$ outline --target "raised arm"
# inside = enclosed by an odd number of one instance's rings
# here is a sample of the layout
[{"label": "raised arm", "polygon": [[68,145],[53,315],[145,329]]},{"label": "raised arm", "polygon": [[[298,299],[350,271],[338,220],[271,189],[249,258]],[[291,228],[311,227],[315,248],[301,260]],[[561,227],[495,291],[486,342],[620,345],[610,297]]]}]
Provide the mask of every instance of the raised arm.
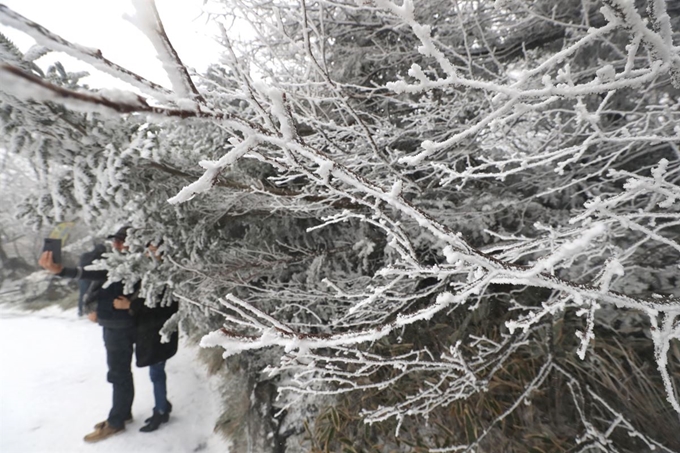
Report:
[{"label": "raised arm", "polygon": [[82,280],[107,280],[107,270],[85,270],[81,267],[72,268],[64,267],[62,264],[54,263],[53,258],[53,252],[47,251],[42,253],[38,261],[38,264],[49,272],[58,276]]}]

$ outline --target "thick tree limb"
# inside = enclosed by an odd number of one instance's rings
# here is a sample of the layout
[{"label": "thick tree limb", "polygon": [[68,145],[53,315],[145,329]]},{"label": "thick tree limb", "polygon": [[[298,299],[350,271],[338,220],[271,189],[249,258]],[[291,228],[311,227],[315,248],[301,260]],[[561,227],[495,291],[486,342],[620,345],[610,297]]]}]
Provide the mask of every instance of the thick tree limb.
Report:
[{"label": "thick tree limb", "polygon": [[0,64],[0,80],[5,91],[22,98],[40,101],[49,101],[60,102],[74,109],[87,112],[95,110],[105,113],[127,114],[132,113],[146,113],[161,116],[184,119],[193,118],[210,119],[220,121],[233,121],[236,129],[248,132],[257,131],[264,132],[261,126],[229,113],[188,109],[159,107],[149,105],[143,97],[130,92],[121,92],[119,97],[104,96],[100,94],[70,90],[50,83],[33,75],[7,64]]}]

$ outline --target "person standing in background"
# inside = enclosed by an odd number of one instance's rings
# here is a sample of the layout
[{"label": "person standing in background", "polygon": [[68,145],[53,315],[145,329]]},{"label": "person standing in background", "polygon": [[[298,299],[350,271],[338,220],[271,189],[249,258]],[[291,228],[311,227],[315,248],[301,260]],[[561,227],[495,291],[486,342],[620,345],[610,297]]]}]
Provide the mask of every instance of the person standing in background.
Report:
[{"label": "person standing in background", "polygon": [[[99,243],[91,250],[82,254],[79,259],[78,267],[83,268],[100,258],[106,252],[106,248],[104,244]],[[83,316],[85,314],[85,296],[93,281],[81,279],[78,282],[79,292],[77,313],[79,317]]]},{"label": "person standing in background", "polygon": [[[162,423],[168,422],[172,406],[167,397],[167,379],[165,369],[166,361],[177,353],[178,346],[178,331],[172,332],[168,342],[162,342],[160,332],[166,321],[178,311],[178,303],[174,299],[169,306],[159,306],[152,308],[145,305],[145,300],[140,298],[130,300],[126,297],[122,296],[114,300],[114,308],[121,310],[127,310],[134,319],[137,330],[136,346],[135,353],[137,367],[144,367],[149,366],[149,375],[153,385],[155,403],[151,417],[147,418],[140,432],[151,432],[157,430]],[[150,246],[150,250],[155,254],[155,249]],[[163,293],[159,298],[163,300]]]}]

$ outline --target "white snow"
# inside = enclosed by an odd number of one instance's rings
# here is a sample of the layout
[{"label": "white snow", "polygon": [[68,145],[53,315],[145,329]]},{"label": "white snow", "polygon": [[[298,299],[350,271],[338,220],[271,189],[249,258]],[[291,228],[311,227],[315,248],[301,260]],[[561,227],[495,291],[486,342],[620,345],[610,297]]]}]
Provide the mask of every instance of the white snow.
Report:
[{"label": "white snow", "polygon": [[106,361],[101,327],[83,318],[77,318],[74,310],[63,311],[54,307],[37,312],[11,311],[3,307],[0,311],[0,451],[4,453],[93,453],[106,452],[185,453],[195,451],[206,453],[228,452],[226,444],[212,429],[221,409],[216,389],[218,383],[208,377],[201,364],[196,359],[197,348],[189,346],[181,340],[178,354],[167,362],[168,398],[174,406],[170,421],[152,434],[138,432],[145,418],[151,415],[153,404],[152,386],[148,376],[148,368],[133,367],[136,394],[133,409],[134,420],[123,433],[94,444],[86,444],[82,439],[96,423],[106,419],[110,408],[111,386],[106,380]]}]

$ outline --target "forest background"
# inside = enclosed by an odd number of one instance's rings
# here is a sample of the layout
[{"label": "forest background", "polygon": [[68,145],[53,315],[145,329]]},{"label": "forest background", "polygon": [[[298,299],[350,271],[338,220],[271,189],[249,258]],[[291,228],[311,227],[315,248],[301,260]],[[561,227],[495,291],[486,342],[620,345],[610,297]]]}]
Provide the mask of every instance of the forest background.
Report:
[{"label": "forest background", "polygon": [[[22,53],[7,39],[0,39],[0,113],[3,183],[21,181],[21,198],[2,205],[3,278],[9,279],[10,243],[27,225],[39,230],[76,217],[96,232],[131,223],[131,254],[109,254],[104,263],[112,280],[140,281],[149,304],[163,304],[166,285],[183,302],[181,311],[165,329],[181,328],[215,354],[209,362],[231,385],[218,426],[238,451],[382,451],[678,451],[680,360],[680,227],[680,3],[668,0],[470,1],[307,1],[209,0],[205,15],[222,28],[223,55],[203,74],[190,73],[172,47],[153,2],[136,0],[136,23],[154,46],[173,86],[169,90],[111,62],[97,50],[71,43],[0,4],[0,22],[33,36],[38,46]],[[134,86],[134,91],[88,88],[77,74],[56,63],[42,70],[38,60],[52,50],[62,51]],[[257,38],[240,42],[226,31],[235,20],[250,24]],[[148,242],[160,244],[166,260],[150,262],[142,253]]]}]

